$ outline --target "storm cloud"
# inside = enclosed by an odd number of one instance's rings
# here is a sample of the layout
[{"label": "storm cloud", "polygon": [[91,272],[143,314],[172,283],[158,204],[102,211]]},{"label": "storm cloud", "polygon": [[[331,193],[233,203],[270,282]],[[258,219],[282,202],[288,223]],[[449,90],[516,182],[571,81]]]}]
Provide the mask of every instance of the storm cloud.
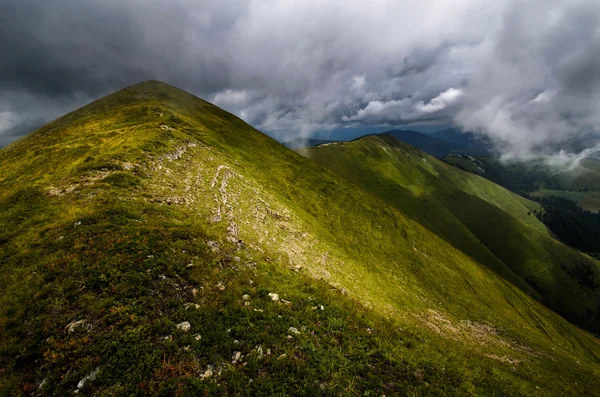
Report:
[{"label": "storm cloud", "polygon": [[[593,153],[600,133],[600,4],[596,0],[578,1],[532,0],[528,1],[440,0],[402,1],[383,0],[363,1],[249,0],[191,1],[7,0],[0,7],[0,147],[30,131],[34,127],[112,91],[143,80],[157,79],[176,85],[237,114],[251,124],[277,138],[288,139],[338,127],[424,123],[453,124],[486,136],[505,158],[527,158],[542,155],[563,159],[578,159],[582,153]],[[572,144],[586,142],[584,147]]]}]

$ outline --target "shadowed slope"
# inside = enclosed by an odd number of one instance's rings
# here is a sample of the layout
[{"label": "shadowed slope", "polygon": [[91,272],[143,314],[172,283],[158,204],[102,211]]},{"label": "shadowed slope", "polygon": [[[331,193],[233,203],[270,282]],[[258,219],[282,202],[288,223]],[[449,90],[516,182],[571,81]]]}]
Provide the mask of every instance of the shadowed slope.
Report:
[{"label": "shadowed slope", "polygon": [[349,180],[371,191],[431,230],[457,248],[493,270],[525,291],[531,294],[531,286],[547,305],[575,323],[597,332],[600,328],[600,268],[597,261],[563,245],[550,237],[544,225],[530,212],[539,208],[539,204],[524,199],[484,179],[456,169],[390,136],[368,137],[351,142],[324,147],[313,148],[309,153],[311,159],[334,170]]}]

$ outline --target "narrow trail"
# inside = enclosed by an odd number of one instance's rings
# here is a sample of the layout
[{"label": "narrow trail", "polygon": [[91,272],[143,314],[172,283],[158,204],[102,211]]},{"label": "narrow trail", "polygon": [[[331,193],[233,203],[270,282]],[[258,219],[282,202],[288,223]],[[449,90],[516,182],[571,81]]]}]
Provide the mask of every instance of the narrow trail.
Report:
[{"label": "narrow trail", "polygon": [[[212,220],[215,223],[220,222],[223,218],[224,211],[229,220],[229,224],[227,228],[228,237],[238,238],[239,228],[235,222],[234,209],[229,197],[227,189],[230,178],[238,176],[235,172],[231,171],[229,167],[224,165],[219,165],[211,182],[211,188],[214,189],[217,185],[219,177],[221,175],[221,182],[217,192],[214,193],[214,199],[216,203],[215,215]],[[220,172],[226,170],[222,173]]]}]

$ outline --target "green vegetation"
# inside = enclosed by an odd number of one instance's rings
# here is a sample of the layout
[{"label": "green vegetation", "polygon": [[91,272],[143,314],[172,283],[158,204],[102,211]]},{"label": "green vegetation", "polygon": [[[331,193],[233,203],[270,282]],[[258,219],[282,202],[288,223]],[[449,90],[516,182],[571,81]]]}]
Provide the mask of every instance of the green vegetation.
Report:
[{"label": "green vegetation", "polygon": [[589,211],[593,213],[597,213],[600,212],[600,191],[573,191],[559,190],[541,189],[528,193],[535,200],[547,198],[561,198],[566,199],[574,203],[584,211]]},{"label": "green vegetation", "polygon": [[562,170],[549,167],[545,162],[537,160],[525,162],[503,162],[496,158],[484,157],[477,157],[451,154],[442,160],[456,167],[484,177],[518,194],[527,194],[537,197],[562,197],[574,201],[585,210],[596,212],[600,210],[598,195],[600,191],[600,161],[593,159],[584,160],[575,170]]},{"label": "green vegetation", "polygon": [[562,242],[582,251],[596,255],[600,254],[600,225],[597,213],[600,209],[600,161],[590,159],[583,161],[577,169],[561,171],[551,168],[541,161],[503,163],[496,159],[488,158],[476,158],[465,155],[453,155],[445,157],[444,161],[466,171],[480,175],[511,190],[516,193],[541,203],[544,207],[544,211],[537,211],[536,215]]},{"label": "green vegetation", "polygon": [[[383,395],[594,395],[600,388],[600,341],[531,298],[536,293],[485,247],[472,248],[476,232],[461,241],[448,239],[413,216],[422,207],[402,208],[377,197],[277,143],[230,114],[180,90],[157,82],[148,82],[125,89],[59,119],[0,152],[0,294],[0,395],[64,395],[79,389],[80,395]],[[540,206],[506,192],[499,199],[491,183],[481,191],[490,203],[502,199],[515,213]],[[517,226],[542,235],[546,231],[533,215]],[[428,185],[415,179],[409,191],[426,193]],[[463,186],[478,185],[459,174],[454,182]],[[424,155],[426,167],[441,167]],[[452,211],[436,213],[451,220]],[[444,207],[433,202],[435,211]]]},{"label": "green vegetation", "polygon": [[536,216],[552,231],[556,234],[559,239],[569,245],[575,247],[596,257],[600,257],[600,241],[597,236],[600,236],[600,213],[594,213],[584,210],[573,201],[562,197],[552,196],[535,198],[540,202],[544,207],[543,211],[536,212]]},{"label": "green vegetation", "polygon": [[[595,332],[600,330],[600,270],[599,262],[559,243],[550,236],[543,224],[533,214],[542,211],[540,206],[482,178],[456,169],[393,137],[384,135],[366,137],[352,142],[313,148],[309,154],[311,159],[337,172],[342,176],[380,197],[454,246],[532,295],[541,297],[544,303],[572,321]],[[577,275],[582,268],[589,276],[589,282],[581,283]]]}]

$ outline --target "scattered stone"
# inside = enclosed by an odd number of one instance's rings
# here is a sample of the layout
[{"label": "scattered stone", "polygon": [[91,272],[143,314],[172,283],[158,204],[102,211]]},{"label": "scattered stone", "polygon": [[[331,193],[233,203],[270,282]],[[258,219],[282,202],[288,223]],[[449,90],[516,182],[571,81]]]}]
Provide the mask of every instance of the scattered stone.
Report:
[{"label": "scattered stone", "polygon": [[191,268],[195,266],[193,263],[188,263],[190,264],[186,265],[186,268]]},{"label": "scattered stone", "polygon": [[77,389],[80,389],[84,387],[87,382],[93,381],[96,379],[100,371],[100,367],[98,367],[88,374],[83,378],[80,381],[77,386]]},{"label": "scattered stone", "polygon": [[191,330],[191,326],[189,322],[186,321],[178,324],[177,325],[177,330],[181,331],[185,333],[189,332]]},{"label": "scattered stone", "polygon": [[196,334],[195,333],[194,338],[196,341],[200,341],[201,340],[201,336],[200,334]]},{"label": "scattered stone", "polygon": [[244,294],[243,296],[242,294],[242,299],[244,300],[248,300],[250,299],[250,295],[246,294]]},{"label": "scattered stone", "polygon": [[293,338],[291,335],[287,335],[287,339],[290,340],[294,339]]},{"label": "scattered stone", "polygon": [[241,352],[239,351],[235,351],[232,357],[232,363],[235,363],[241,359]]},{"label": "scattered stone", "polygon": [[289,332],[290,332],[294,334],[300,334],[300,332],[297,328],[293,327],[291,327],[289,328]]},{"label": "scattered stone", "polygon": [[84,329],[89,330],[92,328],[90,324],[88,324],[86,320],[78,320],[80,321],[75,321],[68,324],[65,328],[70,333],[74,332],[77,328],[86,328]]},{"label": "scattered stone", "polygon": [[197,288],[193,288],[192,291],[193,296],[195,297],[199,291],[198,290]]},{"label": "scattered stone", "polygon": [[222,282],[219,282],[216,286],[216,288],[220,291],[224,291],[225,289],[225,287]]},{"label": "scattered stone", "polygon": [[213,376],[214,372],[214,366],[212,365],[208,365],[206,370],[202,376],[202,378],[208,378],[212,376]]},{"label": "scattered stone", "polygon": [[273,293],[268,293],[269,297],[271,297],[272,301],[279,301],[280,299],[278,295],[279,294]]},{"label": "scattered stone", "polygon": [[345,289],[341,289],[341,291],[340,291],[343,295],[347,295],[347,290]]},{"label": "scattered stone", "polygon": [[219,252],[219,246],[218,242],[214,241],[207,241],[207,245],[212,251],[213,252]]},{"label": "scattered stone", "polygon": [[262,359],[263,354],[263,350],[261,346],[259,344],[256,348],[256,351],[260,359],[261,357]]},{"label": "scattered stone", "polygon": [[322,305],[319,306],[320,310],[324,311],[322,310],[324,310],[324,306]]},{"label": "scattered stone", "polygon": [[241,262],[241,258],[239,256],[235,256],[234,259],[236,262]]},{"label": "scattered stone", "polygon": [[277,359],[278,360],[283,359],[287,357],[288,356],[284,353],[285,354],[281,354]]},{"label": "scattered stone", "polygon": [[79,226],[83,223],[80,221],[79,221],[75,223],[74,226],[75,227]]},{"label": "scattered stone", "polygon": [[169,335],[165,336],[161,339],[166,342],[167,341],[171,341],[172,339],[172,335]]}]

